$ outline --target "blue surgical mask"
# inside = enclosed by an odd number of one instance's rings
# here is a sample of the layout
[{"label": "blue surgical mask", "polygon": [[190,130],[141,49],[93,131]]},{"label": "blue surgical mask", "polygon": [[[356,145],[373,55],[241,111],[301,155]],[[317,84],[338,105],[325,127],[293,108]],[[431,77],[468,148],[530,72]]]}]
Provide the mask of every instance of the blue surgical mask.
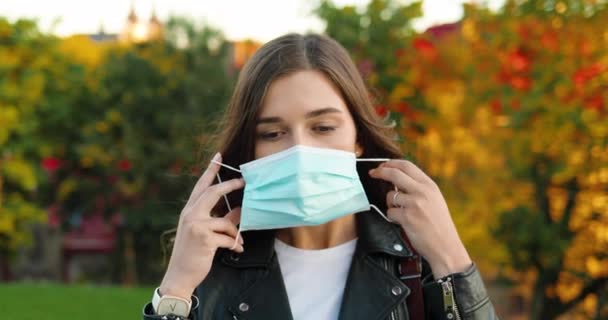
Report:
[{"label": "blue surgical mask", "polygon": [[[390,159],[358,159],[354,153],[341,150],[310,147],[301,145],[297,145],[286,150],[240,165],[240,170],[217,162],[215,162],[227,168],[241,173],[245,181],[239,231],[275,229],[300,226],[313,226],[322,224],[347,215],[372,209],[376,210],[382,217],[391,222],[376,206],[370,204],[358,174],[356,166],[358,161],[373,161],[384,162]],[[225,196],[226,205],[231,209]]]}]

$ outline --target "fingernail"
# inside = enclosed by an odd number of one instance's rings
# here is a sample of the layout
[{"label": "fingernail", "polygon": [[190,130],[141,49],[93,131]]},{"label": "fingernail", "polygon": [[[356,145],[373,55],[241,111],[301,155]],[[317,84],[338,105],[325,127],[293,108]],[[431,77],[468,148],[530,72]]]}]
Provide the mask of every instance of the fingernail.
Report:
[{"label": "fingernail", "polygon": [[243,246],[239,246],[239,250],[240,252],[244,252],[244,247]]},{"label": "fingernail", "polygon": [[221,159],[221,154],[218,152],[214,155],[213,160],[218,161]]},{"label": "fingernail", "polygon": [[244,244],[243,238],[239,236],[239,242],[241,245],[245,245]]}]

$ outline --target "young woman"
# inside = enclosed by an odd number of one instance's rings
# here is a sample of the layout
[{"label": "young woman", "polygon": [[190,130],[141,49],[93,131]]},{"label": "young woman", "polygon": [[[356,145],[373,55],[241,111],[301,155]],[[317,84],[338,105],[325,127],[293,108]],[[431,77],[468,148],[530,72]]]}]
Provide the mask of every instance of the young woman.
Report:
[{"label": "young woman", "polygon": [[[392,129],[375,114],[363,81],[345,49],[327,36],[289,34],[271,41],[258,50],[241,72],[223,123],[223,129],[217,141],[217,153],[195,186],[181,214],[171,257],[166,273],[151,302],[144,307],[144,319],[252,320],[303,319],[325,320],[334,319],[497,319],[481,278],[460,239],[443,196],[435,183],[411,161],[403,160]],[[405,274],[400,268],[416,254],[423,257],[422,274]]]}]

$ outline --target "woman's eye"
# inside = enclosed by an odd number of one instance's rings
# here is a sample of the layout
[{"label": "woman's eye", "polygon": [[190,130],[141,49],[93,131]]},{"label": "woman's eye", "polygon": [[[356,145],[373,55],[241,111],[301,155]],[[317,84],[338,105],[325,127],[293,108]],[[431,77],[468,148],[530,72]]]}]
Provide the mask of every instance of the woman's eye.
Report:
[{"label": "woman's eye", "polygon": [[258,134],[258,137],[265,140],[273,140],[279,138],[282,134],[282,132],[280,131],[274,131],[270,132],[263,132]]},{"label": "woman's eye", "polygon": [[316,131],[323,133],[325,133],[333,131],[337,128],[336,127],[330,126],[317,126],[313,129]]}]

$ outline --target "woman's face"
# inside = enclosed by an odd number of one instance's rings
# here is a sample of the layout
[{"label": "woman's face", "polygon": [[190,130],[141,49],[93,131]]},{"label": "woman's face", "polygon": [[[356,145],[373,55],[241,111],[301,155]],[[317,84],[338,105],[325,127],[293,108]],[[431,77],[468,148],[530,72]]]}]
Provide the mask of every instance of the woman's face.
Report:
[{"label": "woman's face", "polygon": [[304,145],[313,147],[338,149],[357,153],[361,152],[356,142],[356,128],[352,117],[338,90],[328,78],[318,71],[304,70],[277,79],[271,84],[262,104],[256,127],[255,158],[257,159],[289,148],[296,145]]}]

